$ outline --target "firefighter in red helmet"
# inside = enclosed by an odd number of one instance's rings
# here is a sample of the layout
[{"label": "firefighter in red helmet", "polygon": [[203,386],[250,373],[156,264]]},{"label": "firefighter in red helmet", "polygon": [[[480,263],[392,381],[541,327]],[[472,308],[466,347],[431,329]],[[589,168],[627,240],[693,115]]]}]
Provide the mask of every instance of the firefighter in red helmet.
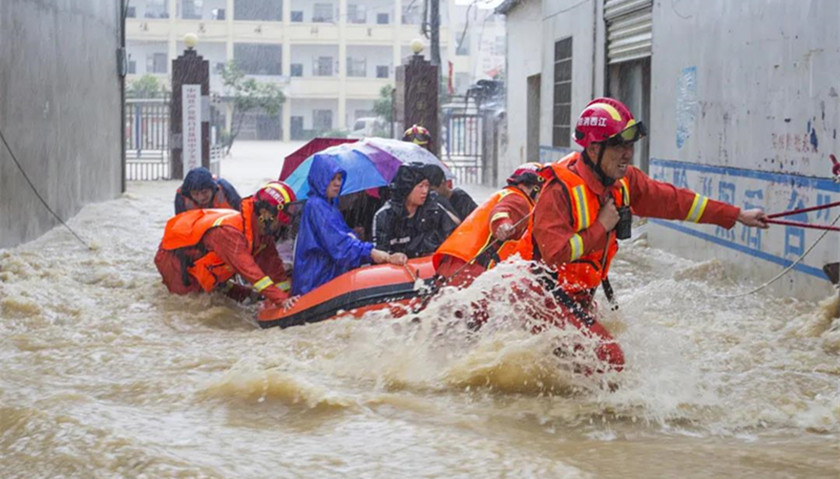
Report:
[{"label": "firefighter in red helmet", "polygon": [[[618,248],[617,239],[629,238],[631,215],[714,224],[729,229],[737,222],[752,227],[767,228],[766,216],[760,209],[742,210],[732,205],[710,199],[692,191],[654,180],[632,165],[635,143],[646,136],[646,125],[636,119],[624,104],[612,98],[597,98],[585,106],[576,123],[573,140],[584,149],[573,153],[544,169],[542,174],[546,181],[534,209],[532,221],[527,234],[533,238],[533,258],[540,266],[536,273],[543,288],[552,291],[558,310],[557,315],[602,337],[610,338],[609,333],[597,322],[593,293],[602,283],[609,298],[612,294],[607,277],[611,262]],[[620,370],[624,361],[622,351],[615,342],[603,341],[597,351],[599,358]]]},{"label": "firefighter in red helmet", "polygon": [[[295,194],[289,186],[279,181],[272,181],[260,188],[253,196],[243,199],[240,211],[225,209],[204,209],[190,210],[177,215],[168,221],[155,261],[164,283],[172,294],[187,294],[192,292],[220,290],[236,300],[243,300],[255,293],[276,303],[291,306],[295,301],[289,297],[290,283],[274,244],[274,239],[282,228],[290,224],[290,209],[295,207]],[[253,290],[230,281],[236,273],[253,285]]]}]

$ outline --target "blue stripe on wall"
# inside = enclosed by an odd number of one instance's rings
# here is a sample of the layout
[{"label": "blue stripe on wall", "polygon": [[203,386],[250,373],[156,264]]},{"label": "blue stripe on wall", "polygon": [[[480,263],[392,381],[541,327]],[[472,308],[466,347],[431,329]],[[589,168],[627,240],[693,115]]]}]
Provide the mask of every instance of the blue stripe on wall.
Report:
[{"label": "blue stripe on wall", "polygon": [[[726,247],[754,257],[774,263],[784,267],[791,265],[794,261],[783,258],[716,237],[716,236],[689,228],[676,222],[650,218],[650,222],[696,237],[700,238],[718,245]],[[800,272],[823,279],[826,279],[822,270],[799,262],[793,269]]]},{"label": "blue stripe on wall", "polygon": [[[809,177],[796,175],[700,164],[670,160],[657,159],[651,158],[650,163],[652,167],[658,166],[670,168],[682,168],[689,170],[728,176],[757,179],[774,183],[788,183],[797,187],[810,188],[833,192],[840,192],[840,183],[836,183],[829,178]],[[794,261],[764,252],[693,229],[675,222],[656,219],[649,219],[655,224],[717,244],[784,267],[790,266]],[[825,278],[822,269],[799,263],[792,269],[821,279]]]},{"label": "blue stripe on wall", "polygon": [[[799,175],[726,167],[700,164],[671,160],[667,160],[650,158],[650,166],[659,166],[675,168],[684,168],[689,170],[738,177],[751,178],[758,179],[775,183],[791,183],[798,187],[803,187],[812,188],[834,192],[840,192],[840,183],[835,183],[831,178],[809,177]],[[826,164],[826,170],[829,171],[830,165]]]}]

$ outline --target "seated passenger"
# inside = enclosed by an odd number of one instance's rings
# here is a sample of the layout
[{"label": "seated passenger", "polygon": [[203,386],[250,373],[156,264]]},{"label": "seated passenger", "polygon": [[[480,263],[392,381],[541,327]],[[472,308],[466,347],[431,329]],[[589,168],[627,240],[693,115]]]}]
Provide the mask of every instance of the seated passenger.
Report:
[{"label": "seated passenger", "polygon": [[430,182],[431,196],[436,201],[448,212],[455,218],[457,224],[464,220],[477,206],[470,196],[463,190],[459,188],[452,189],[452,180],[447,180],[443,171],[439,166],[432,164],[428,164],[424,166],[424,171]]},{"label": "seated passenger", "polygon": [[167,222],[162,241],[154,261],[170,293],[182,295],[194,292],[220,290],[237,300],[248,299],[252,290],[228,281],[236,274],[253,284],[256,292],[276,303],[290,307],[287,275],[274,247],[274,235],[290,221],[285,208],[295,201],[294,192],[282,182],[272,181],[241,202],[242,212],[226,209],[196,209],[176,215]]},{"label": "seated passenger", "polygon": [[219,178],[215,178],[209,170],[203,167],[198,167],[189,171],[182,184],[177,191],[175,199],[175,215],[192,209],[209,208],[224,208],[240,210],[241,199],[235,188],[226,180]]},{"label": "seated passenger", "polygon": [[346,224],[338,207],[338,199],[347,173],[331,157],[316,155],[308,175],[309,197],[304,207],[296,239],[292,289],[294,295],[304,294],[350,270],[369,263],[380,263],[405,264],[406,256],[402,254],[391,254],[375,248],[373,244],[361,241]]},{"label": "seated passenger", "polygon": [[376,247],[391,252],[401,252],[412,258],[424,256],[432,254],[457,226],[455,222],[439,204],[429,197],[429,181],[424,174],[424,165],[417,163],[400,166],[391,184],[391,198],[374,216],[373,231]]}]

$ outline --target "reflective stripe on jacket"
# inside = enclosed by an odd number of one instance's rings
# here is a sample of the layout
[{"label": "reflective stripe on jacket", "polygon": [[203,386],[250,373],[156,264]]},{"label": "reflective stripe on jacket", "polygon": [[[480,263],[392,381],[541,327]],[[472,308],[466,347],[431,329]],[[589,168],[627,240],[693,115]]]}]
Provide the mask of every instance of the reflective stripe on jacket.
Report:
[{"label": "reflective stripe on jacket", "polygon": [[[609,234],[607,248],[601,247],[583,255],[584,246],[581,236],[576,233],[569,239],[570,255],[567,262],[557,265],[557,282],[567,292],[577,292],[596,288],[607,276],[611,262],[618,249],[618,243],[614,234]],[[561,182],[565,188],[569,202],[574,231],[581,232],[597,221],[601,206],[598,196],[587,187],[583,179],[567,167],[570,161],[581,160],[579,152],[574,152],[548,168],[547,182]],[[617,182],[621,187],[611,190],[617,208],[630,205],[629,185],[625,177]],[[533,233],[533,218],[526,234],[531,237]],[[534,257],[539,258],[538,248],[534,248]]]},{"label": "reflective stripe on jacket", "polygon": [[[242,211],[226,209],[204,209],[190,210],[177,215],[169,220],[166,225],[161,247],[178,253],[179,249],[200,246],[201,240],[209,229],[226,225],[233,227],[242,232],[247,239],[250,251],[254,249],[254,239],[251,223],[245,219],[251,217],[253,210],[253,202],[247,199],[241,203]],[[188,274],[196,279],[203,289],[208,293],[234,276],[235,272],[231,266],[222,261],[216,253],[210,251],[193,261],[184,263],[183,266]]]},{"label": "reflective stripe on jacket", "polygon": [[[490,215],[494,207],[506,196],[512,194],[518,194],[527,200],[532,209],[535,202],[517,187],[506,187],[494,194],[480,206],[473,210],[438,249],[434,252],[433,261],[435,268],[439,267],[445,255],[451,256],[469,262],[490,244],[494,239],[491,229],[491,220]],[[488,248],[488,254],[476,260],[482,266],[488,269],[516,253],[520,254],[523,259],[530,260],[532,256],[531,235],[527,232],[522,238],[509,240],[494,248]]]}]

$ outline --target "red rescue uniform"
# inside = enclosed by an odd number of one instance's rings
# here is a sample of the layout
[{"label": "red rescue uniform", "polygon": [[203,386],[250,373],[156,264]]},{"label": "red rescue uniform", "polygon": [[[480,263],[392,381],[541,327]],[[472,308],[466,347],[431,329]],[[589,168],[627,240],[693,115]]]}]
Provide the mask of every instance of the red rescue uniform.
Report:
[{"label": "red rescue uniform", "polygon": [[219,209],[190,210],[168,220],[163,239],[155,258],[155,263],[169,291],[176,294],[185,294],[201,291],[211,291],[220,286],[237,273],[250,282],[259,293],[278,304],[288,298],[288,278],[275,248],[273,238],[259,233],[256,215],[253,211],[253,198],[245,198],[242,203],[242,211]]},{"label": "red rescue uniform", "polygon": [[558,324],[572,323],[586,334],[596,335],[602,340],[596,351],[599,359],[608,363],[616,370],[621,370],[624,362],[623,353],[607,331],[595,319],[595,306],[591,298],[595,288],[607,275],[610,263],[618,247],[614,234],[609,235],[597,219],[601,204],[612,196],[617,206],[628,204],[634,214],[638,216],[716,224],[725,228],[734,226],[740,210],[732,205],[709,199],[692,191],[654,180],[633,166],[629,166],[625,177],[609,186],[604,186],[590,167],[586,165],[580,153],[573,153],[549,168],[549,178],[536,204],[529,229],[533,238],[534,258],[547,267],[539,275],[543,287],[552,291],[555,301],[547,298],[543,308],[537,307],[536,311],[554,311],[548,322]]},{"label": "red rescue uniform", "polygon": [[[437,250],[433,257],[437,275],[448,279],[447,285],[453,286],[466,287],[481,273],[517,253],[526,260],[530,260],[532,248],[530,242],[530,236],[523,236],[527,229],[528,223],[520,220],[529,215],[534,205],[533,200],[516,186],[508,186],[493,195],[484,203],[473,211]],[[498,228],[505,225],[517,225],[509,239],[501,244],[485,248],[496,239]],[[477,259],[465,267],[473,258]],[[485,253],[478,254],[484,249]]]}]

